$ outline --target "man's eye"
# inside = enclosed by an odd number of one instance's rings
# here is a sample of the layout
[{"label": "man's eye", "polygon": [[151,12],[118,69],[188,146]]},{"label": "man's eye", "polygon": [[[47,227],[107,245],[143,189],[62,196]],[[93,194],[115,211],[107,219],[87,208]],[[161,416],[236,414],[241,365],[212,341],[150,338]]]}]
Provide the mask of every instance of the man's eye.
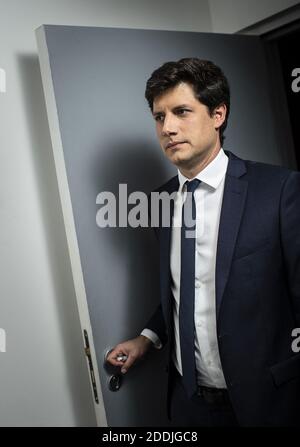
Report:
[{"label": "man's eye", "polygon": [[160,122],[162,122],[164,117],[161,115],[157,115],[154,117],[155,121]]},{"label": "man's eye", "polygon": [[177,114],[183,116],[181,115],[186,115],[189,110],[187,109],[179,109],[177,112]]}]

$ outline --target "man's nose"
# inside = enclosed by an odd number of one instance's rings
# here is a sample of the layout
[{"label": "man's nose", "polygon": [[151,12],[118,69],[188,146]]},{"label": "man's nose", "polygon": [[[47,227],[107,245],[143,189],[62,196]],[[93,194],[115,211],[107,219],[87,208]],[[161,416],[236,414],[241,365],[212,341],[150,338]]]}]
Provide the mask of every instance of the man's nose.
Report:
[{"label": "man's nose", "polygon": [[165,116],[162,131],[163,136],[167,136],[173,134],[173,135],[177,133],[177,127],[176,120],[174,117],[170,116]]}]

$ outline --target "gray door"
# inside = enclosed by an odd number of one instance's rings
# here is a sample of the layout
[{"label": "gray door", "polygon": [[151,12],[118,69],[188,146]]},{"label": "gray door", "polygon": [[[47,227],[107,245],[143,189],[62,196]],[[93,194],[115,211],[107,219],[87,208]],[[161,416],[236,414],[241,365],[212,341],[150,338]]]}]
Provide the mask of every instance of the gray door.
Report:
[{"label": "gray door", "polygon": [[[149,192],[176,173],[161,152],[155,136],[154,123],[144,98],[145,83],[152,71],[165,61],[194,56],[211,60],[222,67],[229,79],[232,92],[232,107],[225,147],[238,155],[280,164],[281,160],[274,136],[274,125],[268,90],[268,79],[263,49],[259,39],[252,36],[233,36],[185,32],[58,26],[46,26],[38,30],[39,52],[56,165],[82,328],[88,332],[98,396],[95,402],[99,424],[105,424],[105,414],[101,408],[102,396],[108,426],[128,426],[167,425],[165,402],[166,392],[165,351],[151,351],[147,358],[127,374],[119,391],[113,392],[107,388],[109,374],[103,367],[103,357],[106,350],[119,342],[138,335],[159,302],[157,247],[152,228],[99,228],[96,221],[97,210],[96,197],[100,192],[111,191],[118,197],[119,184],[127,184],[128,194],[134,191]],[[99,388],[98,370],[101,384]]]}]

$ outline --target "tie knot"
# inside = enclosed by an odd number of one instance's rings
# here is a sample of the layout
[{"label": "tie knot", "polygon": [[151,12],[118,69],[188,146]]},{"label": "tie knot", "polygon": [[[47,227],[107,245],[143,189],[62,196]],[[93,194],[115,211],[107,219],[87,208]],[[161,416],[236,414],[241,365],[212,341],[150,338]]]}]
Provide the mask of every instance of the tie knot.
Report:
[{"label": "tie knot", "polygon": [[191,181],[186,181],[185,183],[187,190],[187,192],[191,192],[194,193],[194,192],[197,188],[200,183],[200,181],[199,179],[195,179]]}]

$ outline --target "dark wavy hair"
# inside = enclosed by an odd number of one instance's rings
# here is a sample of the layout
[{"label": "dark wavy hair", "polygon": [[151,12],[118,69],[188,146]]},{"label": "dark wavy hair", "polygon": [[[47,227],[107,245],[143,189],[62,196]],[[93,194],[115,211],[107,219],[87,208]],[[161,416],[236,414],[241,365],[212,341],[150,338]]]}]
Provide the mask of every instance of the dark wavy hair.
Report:
[{"label": "dark wavy hair", "polygon": [[225,120],[219,129],[220,141],[222,146],[225,138],[223,134],[226,128],[230,110],[230,89],[228,81],[221,69],[212,62],[207,60],[203,60],[196,58],[184,58],[177,61],[166,62],[152,73],[146,84],[145,96],[148,102],[151,111],[153,111],[153,103],[154,99],[171,88],[182,82],[190,84],[193,88],[195,96],[201,103],[207,106],[210,114],[212,114],[216,107],[225,104],[227,108],[227,112]]}]

